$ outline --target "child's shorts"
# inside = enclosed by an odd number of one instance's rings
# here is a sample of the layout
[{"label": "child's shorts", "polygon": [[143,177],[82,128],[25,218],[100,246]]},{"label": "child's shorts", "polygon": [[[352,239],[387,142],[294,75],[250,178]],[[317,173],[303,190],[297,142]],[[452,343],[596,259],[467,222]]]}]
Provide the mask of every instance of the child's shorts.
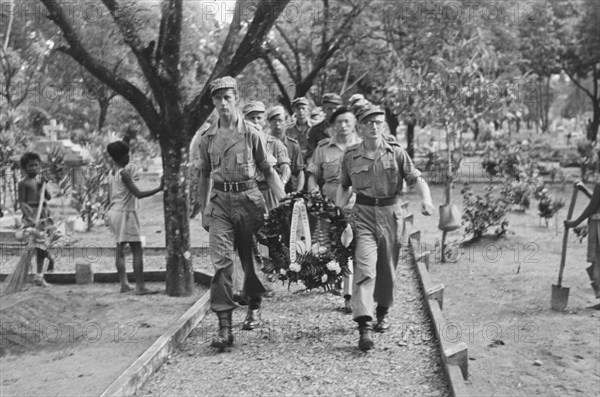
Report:
[{"label": "child's shorts", "polygon": [[115,238],[116,243],[127,242],[140,242],[140,222],[136,211],[127,211],[109,210],[107,214],[109,226]]}]

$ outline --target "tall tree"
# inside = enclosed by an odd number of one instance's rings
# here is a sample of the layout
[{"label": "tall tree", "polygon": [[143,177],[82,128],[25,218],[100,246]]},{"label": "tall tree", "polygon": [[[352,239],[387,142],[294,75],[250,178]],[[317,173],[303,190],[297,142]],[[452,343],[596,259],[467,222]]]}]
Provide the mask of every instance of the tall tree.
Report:
[{"label": "tall tree", "polygon": [[[121,35],[121,39],[135,57],[139,69],[143,78],[142,83],[149,88],[146,94],[139,82],[131,81],[115,72],[94,52],[94,48],[85,44],[79,31],[61,3],[56,0],[41,0],[48,12],[48,17],[61,31],[65,41],[58,49],[72,58],[97,78],[132,104],[160,145],[165,179],[164,202],[166,235],[167,269],[166,291],[169,296],[182,296],[191,294],[193,290],[193,279],[190,247],[188,197],[189,191],[187,163],[189,143],[195,132],[208,117],[213,108],[207,83],[191,96],[183,84],[182,59],[183,0],[164,0],[160,2],[160,19],[157,29],[151,32],[141,29],[142,25],[138,24],[138,3],[120,3],[116,0],[101,0]],[[241,18],[248,3],[237,1],[229,31],[208,81],[224,75],[237,76],[262,50],[263,41],[290,0],[277,1],[259,0],[253,9],[251,22]]]}]

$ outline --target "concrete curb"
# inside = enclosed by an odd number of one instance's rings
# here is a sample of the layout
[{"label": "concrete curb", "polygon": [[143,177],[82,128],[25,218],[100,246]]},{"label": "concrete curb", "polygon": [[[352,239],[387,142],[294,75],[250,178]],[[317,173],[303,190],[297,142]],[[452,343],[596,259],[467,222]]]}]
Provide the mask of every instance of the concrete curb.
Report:
[{"label": "concrete curb", "polygon": [[208,291],[175,323],[162,335],[128,368],[103,392],[102,397],[115,396],[134,396],[136,392],[140,389],[151,376],[168,358],[169,354],[173,352],[187,337],[190,333],[204,318],[210,304],[210,294]]},{"label": "concrete curb", "polygon": [[468,377],[468,347],[464,342],[456,343],[450,343],[445,336],[444,332],[449,324],[442,313],[444,284],[433,284],[428,271],[429,267],[429,252],[423,253],[419,252],[420,240],[421,235],[419,230],[409,234],[409,245],[408,254],[410,262],[414,267],[418,276],[430,318],[434,325],[443,364],[451,391],[452,395],[456,397],[468,397],[470,394],[465,383]]},{"label": "concrete curb", "polygon": [[[44,280],[50,284],[76,284],[76,273],[68,272],[56,272],[52,273],[46,273],[44,276]],[[117,272],[99,272],[93,274],[93,282],[100,283],[119,283]],[[166,282],[166,273],[163,269],[159,271],[144,271],[144,280],[147,282]],[[205,286],[209,286],[213,275],[211,272],[205,271],[194,271],[193,276],[195,282]],[[133,272],[128,272],[127,274],[129,282],[134,282],[135,278]],[[5,281],[9,274],[0,274],[0,282]],[[26,281],[32,282],[33,274],[30,274]]]},{"label": "concrete curb", "polygon": [[[50,252],[55,256],[69,258],[83,258],[84,262],[87,257],[89,262],[94,260],[88,258],[98,258],[103,256],[108,257],[114,257],[116,248],[114,246],[108,247],[100,246],[92,241],[83,245],[65,246],[56,245],[50,248]],[[0,244],[0,258],[11,256],[20,256],[22,252],[28,246],[25,244]],[[166,255],[166,247],[147,247],[142,248],[144,255],[153,256]],[[209,249],[207,242],[206,246],[194,247],[190,248],[192,255],[201,256],[208,255]]]}]

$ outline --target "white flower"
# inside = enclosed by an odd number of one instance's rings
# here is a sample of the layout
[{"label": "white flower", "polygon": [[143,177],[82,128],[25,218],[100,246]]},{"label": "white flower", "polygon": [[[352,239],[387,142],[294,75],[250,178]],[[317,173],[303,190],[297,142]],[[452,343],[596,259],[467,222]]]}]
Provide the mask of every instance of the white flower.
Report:
[{"label": "white flower", "polygon": [[349,258],[347,262],[348,267],[352,270],[353,264],[353,259]]},{"label": "white flower", "polygon": [[286,270],[284,269],[280,269],[280,274],[284,276],[287,274]]},{"label": "white flower", "polygon": [[296,272],[296,273],[300,272],[301,268],[301,266],[297,263],[291,263],[289,267],[290,270]]},{"label": "white flower", "polygon": [[327,269],[336,273],[337,274],[341,273],[341,269],[339,265],[336,261],[332,260],[326,264]]},{"label": "white flower", "polygon": [[323,284],[327,282],[328,278],[329,277],[325,274],[324,274],[321,279],[321,281]]},{"label": "white flower", "polygon": [[321,246],[320,248],[319,246],[318,252],[319,254],[323,254],[327,252],[327,248],[323,246]]}]

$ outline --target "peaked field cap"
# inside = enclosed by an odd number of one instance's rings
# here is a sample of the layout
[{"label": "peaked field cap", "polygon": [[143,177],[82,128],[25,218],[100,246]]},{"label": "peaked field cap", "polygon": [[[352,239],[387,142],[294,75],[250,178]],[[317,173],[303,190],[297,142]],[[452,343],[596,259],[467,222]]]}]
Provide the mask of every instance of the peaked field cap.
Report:
[{"label": "peaked field cap", "polygon": [[224,89],[234,89],[237,93],[237,83],[235,79],[233,77],[229,76],[223,76],[225,77],[218,78],[212,81],[210,85],[210,91],[212,96],[217,90]]},{"label": "peaked field cap", "polygon": [[311,116],[318,116],[323,114],[324,113],[322,109],[322,107],[316,107],[312,109],[310,113]]},{"label": "peaked field cap", "polygon": [[349,99],[349,103],[351,106],[355,103],[357,102],[365,99],[364,95],[360,94],[353,94]]},{"label": "peaked field cap", "polygon": [[283,106],[275,106],[270,109],[269,110],[267,114],[267,119],[269,120],[274,117],[278,115],[282,115],[284,117],[286,116],[286,112]]},{"label": "peaked field cap", "polygon": [[260,101],[250,101],[243,107],[242,112],[244,116],[246,116],[250,113],[255,112],[266,112],[266,109],[264,103]]},{"label": "peaked field cap", "polygon": [[325,103],[332,103],[337,105],[341,105],[342,103],[341,97],[338,95],[334,93],[327,93],[323,95],[322,101],[323,105]]},{"label": "peaked field cap", "polygon": [[362,122],[368,117],[374,115],[385,115],[385,111],[378,106],[373,106],[365,108],[362,112],[359,113],[359,121]]},{"label": "peaked field cap", "polygon": [[303,97],[298,97],[292,101],[292,106],[294,107],[300,105],[304,105],[309,106],[309,102],[307,98]]}]

